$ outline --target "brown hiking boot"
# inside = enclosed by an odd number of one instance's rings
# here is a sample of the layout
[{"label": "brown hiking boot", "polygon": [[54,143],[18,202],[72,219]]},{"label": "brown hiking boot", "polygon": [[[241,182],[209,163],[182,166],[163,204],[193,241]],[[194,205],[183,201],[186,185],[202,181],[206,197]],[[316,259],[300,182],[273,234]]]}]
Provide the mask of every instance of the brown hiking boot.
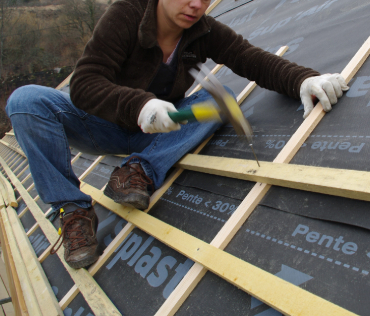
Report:
[{"label": "brown hiking boot", "polygon": [[[98,219],[92,206],[88,209],[84,209],[80,208],[70,213],[68,213],[61,217],[61,233],[59,238],[49,253],[55,254],[63,243],[65,249],[64,256],[65,261],[73,268],[77,269],[85,267],[93,263],[98,260],[99,256],[96,250],[98,245],[96,234],[98,223]],[[60,239],[62,237],[62,241],[58,247],[54,249]]]},{"label": "brown hiking boot", "polygon": [[128,204],[138,209],[143,210],[148,209],[150,198],[147,188],[148,185],[154,186],[152,180],[147,176],[139,163],[135,163],[129,164],[130,160],[136,157],[132,157],[122,168],[116,167],[112,173],[109,181],[104,191],[104,194],[118,203],[123,205]]}]

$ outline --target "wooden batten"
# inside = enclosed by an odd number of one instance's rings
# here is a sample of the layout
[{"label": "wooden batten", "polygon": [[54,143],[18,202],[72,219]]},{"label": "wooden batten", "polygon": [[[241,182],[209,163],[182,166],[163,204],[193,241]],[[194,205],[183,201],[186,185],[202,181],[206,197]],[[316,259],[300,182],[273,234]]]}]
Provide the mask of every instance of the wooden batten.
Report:
[{"label": "wooden batten", "polygon": [[195,155],[188,154],[176,164],[184,169],[239,179],[302,190],[355,199],[370,201],[370,172],[342,169],[319,167],[268,162],[260,161],[260,167],[258,167],[255,160],[249,160],[230,158]]},{"label": "wooden batten", "polygon": [[0,144],[1,143],[9,148],[13,151],[21,155],[26,158],[26,156],[21,149],[17,148],[18,147],[13,146],[6,142],[2,140],[0,140]]},{"label": "wooden batten", "polygon": [[[66,269],[77,286],[92,310],[97,315],[117,316],[121,314],[109,299],[89,273],[84,269],[73,269],[64,261],[64,249],[62,246],[57,253],[58,256]],[[13,184],[22,196],[24,201],[26,204],[48,240],[52,245],[58,240],[58,234],[56,230],[49,220],[45,218],[44,214],[39,207],[6,164],[2,158],[0,158],[0,163],[10,178]]]},{"label": "wooden batten", "polygon": [[0,175],[0,181],[1,181],[4,188],[7,196],[8,204],[9,205],[13,207],[17,207],[18,205],[17,201],[15,197],[14,191],[11,185],[5,178],[1,173]]},{"label": "wooden batten", "polygon": [[27,308],[23,296],[22,291],[19,280],[16,270],[13,257],[10,248],[3,221],[0,211],[0,236],[5,265],[9,282],[10,294],[15,312],[16,315],[27,315]]},{"label": "wooden batten", "polygon": [[340,307],[302,289],[246,262],[231,255],[184,232],[157,219],[144,212],[115,203],[100,191],[86,183],[81,190],[85,193],[94,196],[97,202],[123,218],[168,246],[183,254],[188,258],[198,263],[215,274],[281,312],[288,315],[354,315],[354,314]]},{"label": "wooden batten", "polygon": [[27,311],[29,315],[42,316],[42,313],[34,291],[32,287],[31,281],[27,272],[26,266],[23,260],[19,249],[17,244],[9,221],[7,212],[4,207],[1,211],[1,215],[4,227],[4,232],[6,233],[9,245],[10,250],[13,258],[16,272],[19,281]]},{"label": "wooden batten", "polygon": [[29,277],[41,311],[43,315],[48,316],[59,315],[63,315],[63,313],[47,278],[38,260],[30,242],[16,213],[12,207],[8,207],[7,210],[8,217],[23,260],[26,264],[26,268]]}]

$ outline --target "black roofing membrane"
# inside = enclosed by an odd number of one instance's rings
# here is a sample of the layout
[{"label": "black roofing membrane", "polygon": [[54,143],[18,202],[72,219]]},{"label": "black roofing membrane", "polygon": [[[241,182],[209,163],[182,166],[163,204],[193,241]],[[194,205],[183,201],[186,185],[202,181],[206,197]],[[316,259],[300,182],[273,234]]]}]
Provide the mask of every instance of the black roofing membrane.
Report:
[{"label": "black roofing membrane", "polygon": [[[21,157],[22,158],[18,160],[14,165],[14,167],[13,165],[11,169],[14,173],[14,169],[15,171],[18,167],[20,165],[25,161],[25,158]],[[19,169],[18,169],[16,173],[19,173],[20,172],[22,167]],[[25,164],[21,165],[24,167],[23,168],[27,165]]]},{"label": "black roofing membrane", "polygon": [[24,180],[30,173],[30,171],[28,167],[18,178],[20,182]]},{"label": "black roofing membrane", "polygon": [[[31,212],[29,210],[27,211],[26,211],[24,215],[20,218],[20,220],[23,226],[25,231],[28,232],[29,229],[33,227],[36,222],[36,221]],[[17,213],[19,213],[18,211]]]},{"label": "black roofing membrane", "polygon": [[135,228],[126,239],[111,256],[100,270],[93,276],[104,291],[123,315],[154,315],[178,283],[191,267],[193,262],[177,252],[163,244],[139,229]]},{"label": "black roofing membrane", "polygon": [[46,237],[41,229],[42,228],[37,228],[35,232],[30,236],[29,235],[29,239],[33,248],[35,252],[37,257],[38,257],[50,246],[50,242],[49,241]]},{"label": "black roofing membrane", "polygon": [[[366,298],[369,276],[370,255],[367,240],[370,226],[367,202],[278,187],[272,187],[266,196],[231,242],[226,251],[271,273],[279,276],[311,292],[361,315],[367,315],[369,307]],[[367,1],[261,1],[252,2],[222,15],[217,19],[227,24],[234,20],[232,27],[256,45],[274,52],[282,45],[290,43],[290,50],[284,55],[290,60],[325,73],[341,72],[370,34],[367,30],[370,5]],[[368,60],[349,84],[351,88],[324,118],[293,159],[291,163],[336,168],[342,168],[368,171],[367,161],[370,137],[366,116],[370,110],[370,64]],[[254,129],[254,147],[259,160],[272,161],[302,122],[303,109],[300,102],[261,88],[257,87],[240,107]],[[207,274],[179,311],[178,315],[279,315],[281,314],[245,294],[235,300],[237,289],[211,273]],[[219,130],[201,154],[249,159],[254,158],[246,144],[236,137],[231,127],[225,126]],[[245,79],[240,78],[226,69],[216,75],[222,83],[230,86],[237,96],[245,86]],[[209,185],[208,176],[197,174],[188,177],[180,184],[201,187],[214,192],[217,185]],[[256,10],[253,17],[247,24],[236,25],[236,19]],[[221,183],[225,180],[231,188],[233,183],[239,191],[243,181],[219,178]],[[233,191],[227,189],[217,194],[227,195]]]},{"label": "black roofing membrane", "polygon": [[[323,298],[361,315],[368,315],[368,300],[370,248],[367,241],[370,236],[369,230],[356,228],[346,225],[321,221],[274,210],[260,205],[241,228],[225,250],[233,255]],[[242,315],[282,315],[246,293],[240,293],[235,287],[213,274],[208,272],[182,306],[176,315]]]}]

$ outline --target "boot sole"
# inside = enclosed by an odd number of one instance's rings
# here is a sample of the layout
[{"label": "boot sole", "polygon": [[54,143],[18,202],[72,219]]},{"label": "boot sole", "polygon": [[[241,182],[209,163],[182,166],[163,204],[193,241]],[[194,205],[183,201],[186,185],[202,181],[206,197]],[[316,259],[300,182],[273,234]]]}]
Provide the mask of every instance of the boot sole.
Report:
[{"label": "boot sole", "polygon": [[139,194],[132,193],[127,195],[120,193],[115,192],[108,186],[105,187],[104,193],[107,197],[111,198],[114,202],[125,206],[128,205],[128,206],[132,206],[140,210],[144,210],[148,208],[150,198],[143,195]]},{"label": "boot sole", "polygon": [[92,256],[86,258],[79,261],[73,262],[67,262],[69,266],[75,269],[78,269],[86,267],[94,263],[98,260],[99,256],[100,255],[94,254],[96,255]]}]

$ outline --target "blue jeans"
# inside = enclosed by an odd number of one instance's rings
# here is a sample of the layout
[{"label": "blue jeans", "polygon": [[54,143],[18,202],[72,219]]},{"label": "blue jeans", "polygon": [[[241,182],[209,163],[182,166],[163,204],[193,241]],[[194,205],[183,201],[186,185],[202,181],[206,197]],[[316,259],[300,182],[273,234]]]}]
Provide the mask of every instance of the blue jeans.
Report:
[{"label": "blue jeans", "polygon": [[[161,186],[169,169],[185,154],[191,150],[217,130],[222,124],[218,122],[210,122],[204,123],[192,122],[182,126],[180,131],[157,134],[146,134],[142,132],[133,132],[95,116],[86,113],[73,105],[68,94],[55,89],[34,85],[28,85],[15,90],[7,102],[6,111],[11,120],[17,141],[28,158],[30,170],[38,193],[43,202],[51,205],[55,211],[69,202],[83,208],[91,207],[91,197],[79,191],[80,182],[72,170],[70,146],[82,152],[97,155],[131,154],[123,160],[122,165],[133,156],[139,157],[144,171],[153,181],[156,189]],[[203,89],[175,103],[175,108],[182,109],[189,107],[195,103],[206,101],[213,98]],[[229,92],[233,94],[231,90],[227,88]]]}]

